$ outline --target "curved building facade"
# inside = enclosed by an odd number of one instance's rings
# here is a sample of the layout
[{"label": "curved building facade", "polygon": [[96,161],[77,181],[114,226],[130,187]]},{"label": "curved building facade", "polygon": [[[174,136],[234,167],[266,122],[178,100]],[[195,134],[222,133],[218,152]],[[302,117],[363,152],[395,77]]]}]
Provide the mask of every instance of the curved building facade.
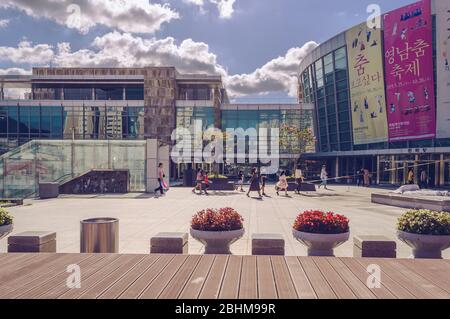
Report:
[{"label": "curved building facade", "polygon": [[317,152],[307,156],[315,169],[324,164],[328,166],[329,173],[340,182],[355,182],[360,169],[368,169],[371,173],[372,184],[402,184],[407,182],[408,173],[413,170],[415,182],[430,186],[450,186],[450,2],[446,0],[423,0],[383,14],[378,25],[375,20],[352,27],[320,45],[303,60],[300,66],[299,83],[299,96],[301,102],[314,104],[314,123],[317,139]]}]

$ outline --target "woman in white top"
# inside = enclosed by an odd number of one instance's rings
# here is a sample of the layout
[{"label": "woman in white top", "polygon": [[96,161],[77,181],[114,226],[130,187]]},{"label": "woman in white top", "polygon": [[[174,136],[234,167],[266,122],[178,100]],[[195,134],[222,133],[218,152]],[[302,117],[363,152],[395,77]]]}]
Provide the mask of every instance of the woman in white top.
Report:
[{"label": "woman in white top", "polygon": [[288,196],[288,184],[286,175],[284,171],[280,172],[279,181],[276,185],[276,192],[279,197],[279,191],[285,191],[285,195]]},{"label": "woman in white top", "polygon": [[297,166],[297,169],[295,171],[295,178],[297,186],[295,192],[300,195],[302,183],[304,179],[303,173],[300,167],[301,166]]},{"label": "woman in white top", "polygon": [[319,186],[319,190],[323,185],[324,187],[324,189],[329,189],[327,188],[328,174],[326,170],[326,166],[324,165],[322,168],[320,176],[320,178],[322,182]]}]

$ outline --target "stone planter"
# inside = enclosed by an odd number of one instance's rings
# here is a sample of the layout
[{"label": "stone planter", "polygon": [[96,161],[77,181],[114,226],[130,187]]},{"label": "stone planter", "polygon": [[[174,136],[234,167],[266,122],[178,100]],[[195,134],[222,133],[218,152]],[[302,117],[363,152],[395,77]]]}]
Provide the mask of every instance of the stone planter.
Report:
[{"label": "stone planter", "polygon": [[334,256],[334,249],[344,243],[349,239],[350,233],[332,234],[318,234],[301,232],[294,229],[293,234],[294,238],[300,242],[304,245],[308,247],[308,256]]},{"label": "stone planter", "polygon": [[433,235],[424,235],[409,233],[401,231],[397,232],[398,237],[401,241],[405,243],[412,248],[413,256],[415,258],[442,259],[442,251],[450,247],[450,235],[443,236]]},{"label": "stone planter", "polygon": [[191,236],[205,245],[205,254],[231,254],[230,245],[234,243],[241,238],[242,238],[245,232],[245,229],[243,229],[232,231],[214,232],[216,231],[203,231],[195,230],[191,228],[190,232]]},{"label": "stone planter", "polygon": [[13,224],[8,225],[0,226],[0,239],[1,239],[9,234],[13,231]]}]

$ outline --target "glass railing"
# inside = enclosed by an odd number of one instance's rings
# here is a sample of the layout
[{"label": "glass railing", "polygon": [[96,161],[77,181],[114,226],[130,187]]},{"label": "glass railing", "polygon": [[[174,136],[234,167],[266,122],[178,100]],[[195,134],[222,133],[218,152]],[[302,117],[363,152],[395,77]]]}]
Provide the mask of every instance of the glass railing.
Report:
[{"label": "glass railing", "polygon": [[0,156],[0,198],[24,198],[32,196],[38,193],[39,183],[48,182],[55,182],[62,183],[83,175],[93,169],[127,169],[130,173],[130,191],[135,192],[145,191],[145,163],[146,141],[109,141],[35,140],[21,146],[12,151]]}]

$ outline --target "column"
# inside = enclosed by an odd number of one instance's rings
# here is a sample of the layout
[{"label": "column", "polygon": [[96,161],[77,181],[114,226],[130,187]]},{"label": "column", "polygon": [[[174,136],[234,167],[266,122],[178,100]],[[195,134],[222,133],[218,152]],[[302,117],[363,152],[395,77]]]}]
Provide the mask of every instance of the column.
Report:
[{"label": "column", "polygon": [[158,187],[157,175],[158,157],[158,141],[155,139],[148,139],[146,146],[146,190],[148,193],[152,193],[154,189]]},{"label": "column", "polygon": [[417,184],[418,184],[419,180],[419,170],[418,166],[419,162],[419,155],[415,155],[414,168],[413,167],[414,175],[414,183]]},{"label": "column", "polygon": [[446,185],[445,184],[445,167],[444,154],[440,154],[440,158],[439,167],[440,167],[439,172],[440,170],[439,179],[439,184],[437,183],[435,184],[442,186]]},{"label": "column", "polygon": [[335,169],[336,175],[335,173],[336,180],[334,181],[338,182],[339,181],[338,177],[340,176],[339,167],[339,157],[336,157],[335,165]]},{"label": "column", "polygon": [[377,155],[376,172],[376,184],[379,185],[380,183],[380,157],[381,156]]},{"label": "column", "polygon": [[391,158],[391,166],[390,179],[390,183],[392,184],[396,184],[397,176],[397,167],[395,159],[395,155],[392,155]]}]

